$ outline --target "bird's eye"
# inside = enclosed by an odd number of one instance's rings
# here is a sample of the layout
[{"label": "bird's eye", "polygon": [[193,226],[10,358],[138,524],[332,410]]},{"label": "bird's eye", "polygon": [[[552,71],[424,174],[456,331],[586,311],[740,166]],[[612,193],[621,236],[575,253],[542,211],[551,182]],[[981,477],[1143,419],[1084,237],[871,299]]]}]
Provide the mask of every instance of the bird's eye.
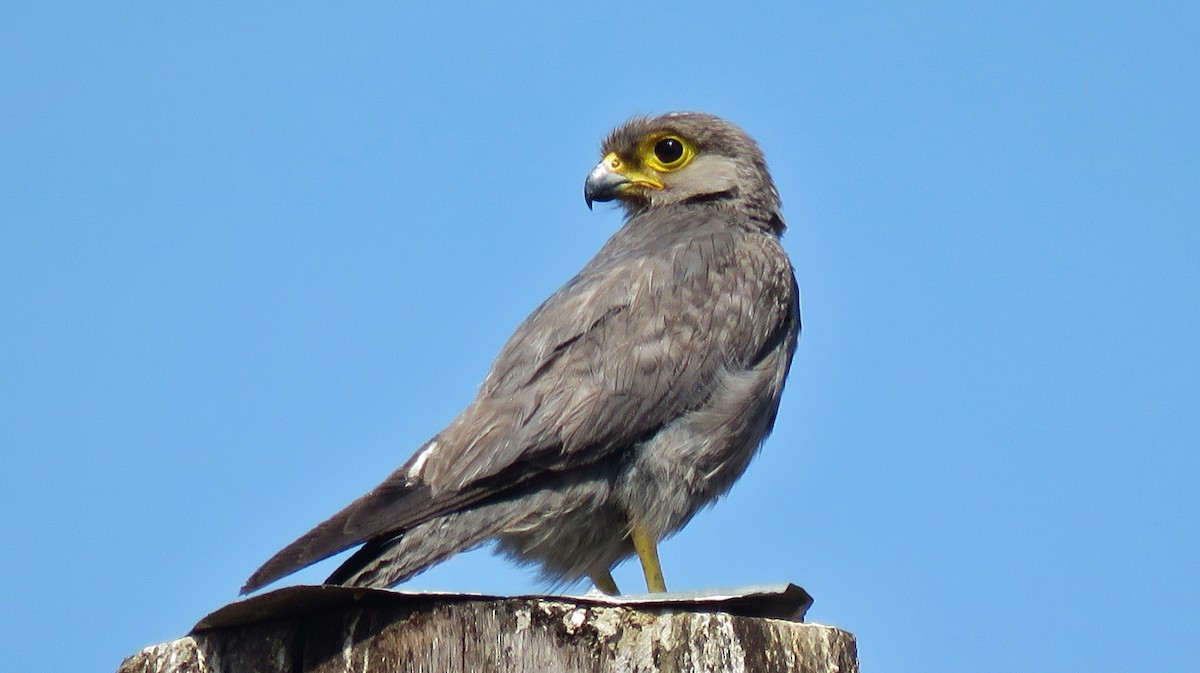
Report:
[{"label": "bird's eye", "polygon": [[672,133],[650,135],[643,139],[638,149],[637,154],[644,167],[656,172],[665,174],[681,170],[687,166],[695,156],[695,148],[690,143],[679,136]]},{"label": "bird's eye", "polygon": [[684,145],[678,138],[670,137],[659,140],[654,147],[654,155],[663,165],[668,166],[680,160],[684,154]]}]

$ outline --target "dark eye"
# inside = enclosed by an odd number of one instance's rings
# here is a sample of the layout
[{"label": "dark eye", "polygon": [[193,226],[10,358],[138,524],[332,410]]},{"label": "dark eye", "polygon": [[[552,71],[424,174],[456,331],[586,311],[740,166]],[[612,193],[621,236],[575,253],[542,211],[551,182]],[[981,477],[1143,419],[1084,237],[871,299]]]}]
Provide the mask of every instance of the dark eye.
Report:
[{"label": "dark eye", "polygon": [[679,160],[684,155],[684,147],[680,139],[669,137],[658,141],[654,147],[655,157],[665,165],[669,165]]}]

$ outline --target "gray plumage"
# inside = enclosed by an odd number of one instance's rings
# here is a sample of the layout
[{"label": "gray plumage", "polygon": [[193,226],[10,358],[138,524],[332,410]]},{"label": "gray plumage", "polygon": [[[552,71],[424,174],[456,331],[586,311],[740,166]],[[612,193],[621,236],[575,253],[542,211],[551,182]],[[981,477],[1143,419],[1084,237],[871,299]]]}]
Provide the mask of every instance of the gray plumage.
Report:
[{"label": "gray plumage", "polygon": [[392,586],[457,553],[495,538],[500,551],[520,562],[539,564],[544,577],[554,583],[604,577],[615,564],[635,553],[629,532],[636,522],[656,541],[679,530],[701,509],[726,492],[743,471],[772,426],[800,328],[798,295],[791,266],[778,238],[785,230],[778,196],[756,143],[740,129],[709,114],[676,113],[655,118],[636,118],[614,131],[602,146],[603,162],[590,174],[585,191],[588,202],[618,199],[628,215],[625,224],[581,271],[530,315],[501,350],[476,399],[447,427],[376,488],[284,549],[255,572],[242,589],[243,594],[352,546],[363,545],[330,576],[329,583],[379,587]]}]

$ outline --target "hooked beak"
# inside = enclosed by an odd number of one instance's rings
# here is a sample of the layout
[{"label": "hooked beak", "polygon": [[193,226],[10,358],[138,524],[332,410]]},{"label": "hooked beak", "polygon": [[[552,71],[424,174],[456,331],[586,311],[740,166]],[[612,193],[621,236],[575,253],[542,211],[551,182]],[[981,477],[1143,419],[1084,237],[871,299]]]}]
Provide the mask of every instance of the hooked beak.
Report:
[{"label": "hooked beak", "polygon": [[624,161],[614,153],[610,153],[589,173],[584,185],[584,195],[588,208],[591,209],[593,202],[605,202],[614,200],[626,195],[633,190],[662,189],[663,183],[648,176],[628,168]]},{"label": "hooked beak", "polygon": [[588,208],[592,210],[593,202],[605,202],[615,200],[620,194],[620,187],[629,184],[629,180],[622,174],[610,168],[611,160],[607,157],[589,173],[584,185],[584,195]]}]

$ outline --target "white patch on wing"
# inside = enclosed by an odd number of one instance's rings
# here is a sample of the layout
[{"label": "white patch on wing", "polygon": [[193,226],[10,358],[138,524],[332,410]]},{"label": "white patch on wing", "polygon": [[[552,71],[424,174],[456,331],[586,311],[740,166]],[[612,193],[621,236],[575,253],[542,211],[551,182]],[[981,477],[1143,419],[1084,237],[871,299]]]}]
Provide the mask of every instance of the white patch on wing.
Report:
[{"label": "white patch on wing", "polygon": [[427,460],[437,445],[437,441],[430,441],[426,447],[419,453],[407,472],[407,476],[409,480],[414,480],[420,477],[423,468]]}]

